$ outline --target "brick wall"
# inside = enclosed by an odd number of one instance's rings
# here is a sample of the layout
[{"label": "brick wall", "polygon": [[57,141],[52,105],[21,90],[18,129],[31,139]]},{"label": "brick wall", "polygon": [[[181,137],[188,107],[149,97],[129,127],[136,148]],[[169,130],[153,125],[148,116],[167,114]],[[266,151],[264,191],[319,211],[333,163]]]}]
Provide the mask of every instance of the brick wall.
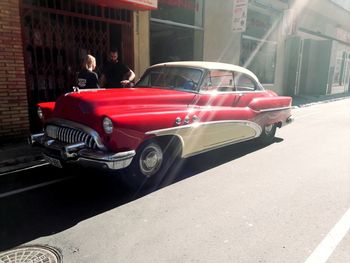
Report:
[{"label": "brick wall", "polygon": [[19,1],[21,0],[1,0],[0,3],[0,141],[12,138],[19,138],[28,134],[29,130],[28,106],[27,99],[27,92],[25,76],[24,62],[21,32]]}]

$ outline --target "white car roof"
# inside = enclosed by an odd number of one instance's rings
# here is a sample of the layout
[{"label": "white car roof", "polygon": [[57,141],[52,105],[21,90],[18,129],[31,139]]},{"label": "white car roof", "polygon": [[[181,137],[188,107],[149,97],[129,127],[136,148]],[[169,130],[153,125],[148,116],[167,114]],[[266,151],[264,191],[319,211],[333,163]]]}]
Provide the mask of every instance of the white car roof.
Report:
[{"label": "white car roof", "polygon": [[238,72],[246,74],[250,76],[259,83],[259,81],[257,77],[254,73],[247,69],[236,65],[225,63],[216,62],[198,61],[179,61],[177,62],[168,62],[156,64],[151,66],[151,68],[155,67],[164,66],[180,66],[191,67],[202,68],[210,70],[226,70]]}]

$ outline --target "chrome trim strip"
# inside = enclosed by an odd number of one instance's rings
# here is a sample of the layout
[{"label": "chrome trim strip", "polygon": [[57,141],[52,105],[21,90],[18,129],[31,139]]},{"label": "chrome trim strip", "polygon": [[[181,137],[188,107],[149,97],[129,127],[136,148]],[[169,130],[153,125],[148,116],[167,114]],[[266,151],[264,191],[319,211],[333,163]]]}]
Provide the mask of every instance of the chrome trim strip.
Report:
[{"label": "chrome trim strip", "polygon": [[242,95],[252,93],[264,93],[267,91],[263,89],[257,89],[259,90],[243,91],[236,91],[238,90],[230,91],[219,91],[221,90],[217,91],[214,90],[210,91],[199,91],[200,94],[210,94],[214,93],[219,94],[235,94]]},{"label": "chrome trim strip", "polygon": [[258,111],[262,113],[268,112],[279,111],[284,110],[288,110],[293,108],[289,106],[287,107],[272,108],[260,110]]},{"label": "chrome trim strip", "polygon": [[[51,118],[53,119],[49,119],[46,123],[48,124],[52,124],[65,127],[68,128],[73,128],[84,131],[85,132],[91,136],[92,136],[98,148],[102,150],[106,151],[107,149],[102,142],[102,140],[98,133],[96,131],[89,127],[82,124],[67,120],[58,118]],[[64,136],[68,136],[68,134],[64,134]]]},{"label": "chrome trim strip", "polygon": [[79,153],[80,156],[85,158],[98,160],[103,161],[114,161],[121,158],[123,159],[132,157],[136,154],[135,150],[125,151],[126,152],[110,153],[106,153],[89,149],[82,149],[84,150],[80,150]]},{"label": "chrome trim strip", "polygon": [[181,129],[187,129],[192,127],[196,127],[206,125],[218,124],[229,123],[233,123],[244,124],[254,129],[256,129],[259,134],[260,135],[262,131],[262,128],[257,124],[253,122],[245,120],[225,120],[221,121],[203,122],[201,122],[191,123],[191,124],[162,129],[149,131],[144,134],[149,135],[160,133],[172,131],[175,131]]},{"label": "chrome trim strip", "polygon": [[92,150],[86,149],[85,149],[78,151],[79,157],[76,161],[77,162],[83,163],[85,162],[102,165],[109,169],[114,170],[122,169],[130,165],[131,162],[136,153],[134,150],[132,150],[124,152],[114,153],[109,153],[97,152]]},{"label": "chrome trim strip", "polygon": [[59,138],[62,138],[63,134],[63,130],[61,129],[60,129],[58,134]]},{"label": "chrome trim strip", "polygon": [[87,147],[85,146],[87,145],[83,142],[79,142],[81,143],[70,144],[64,147],[64,151],[69,153],[69,152],[78,150],[79,149]]},{"label": "chrome trim strip", "polygon": [[63,137],[65,142],[66,140],[68,143],[69,139],[68,141],[69,137],[68,134],[69,130],[63,130],[63,133],[64,137]]}]

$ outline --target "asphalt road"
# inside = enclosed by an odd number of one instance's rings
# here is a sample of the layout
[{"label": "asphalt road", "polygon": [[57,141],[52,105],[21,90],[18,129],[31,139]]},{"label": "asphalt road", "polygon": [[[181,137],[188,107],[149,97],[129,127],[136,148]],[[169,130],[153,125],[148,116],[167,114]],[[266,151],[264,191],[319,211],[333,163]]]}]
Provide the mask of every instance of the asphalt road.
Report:
[{"label": "asphalt road", "polygon": [[172,171],[169,181],[153,191],[136,193],[121,185],[117,175],[107,175],[98,171],[82,169],[61,170],[46,166],[0,178],[0,251],[24,244],[41,244],[56,247],[62,252],[64,262],[84,263],[149,262],[267,262],[350,263],[350,98],[339,101],[294,109],[295,123],[278,130],[276,142],[266,147],[260,147],[251,142],[239,144],[191,158]]}]

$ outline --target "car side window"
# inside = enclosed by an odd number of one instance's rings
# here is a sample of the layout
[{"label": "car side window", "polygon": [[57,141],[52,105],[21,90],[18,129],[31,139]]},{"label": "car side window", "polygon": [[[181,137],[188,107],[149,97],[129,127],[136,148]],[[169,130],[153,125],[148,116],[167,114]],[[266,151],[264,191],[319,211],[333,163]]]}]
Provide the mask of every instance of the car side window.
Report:
[{"label": "car side window", "polygon": [[141,87],[158,87],[170,89],[174,89],[192,91],[197,91],[198,85],[202,77],[203,70],[198,69],[194,68],[180,67],[163,67],[159,68],[154,68],[146,72],[137,85]]},{"label": "car side window", "polygon": [[235,76],[234,81],[236,90],[239,91],[253,91],[258,89],[258,85],[257,84],[251,77],[246,74],[240,73],[236,73]]},{"label": "car side window", "polygon": [[221,70],[212,70],[210,71],[209,71],[205,79],[201,88],[201,91],[210,91],[227,92],[234,91],[233,72],[229,71]]}]

